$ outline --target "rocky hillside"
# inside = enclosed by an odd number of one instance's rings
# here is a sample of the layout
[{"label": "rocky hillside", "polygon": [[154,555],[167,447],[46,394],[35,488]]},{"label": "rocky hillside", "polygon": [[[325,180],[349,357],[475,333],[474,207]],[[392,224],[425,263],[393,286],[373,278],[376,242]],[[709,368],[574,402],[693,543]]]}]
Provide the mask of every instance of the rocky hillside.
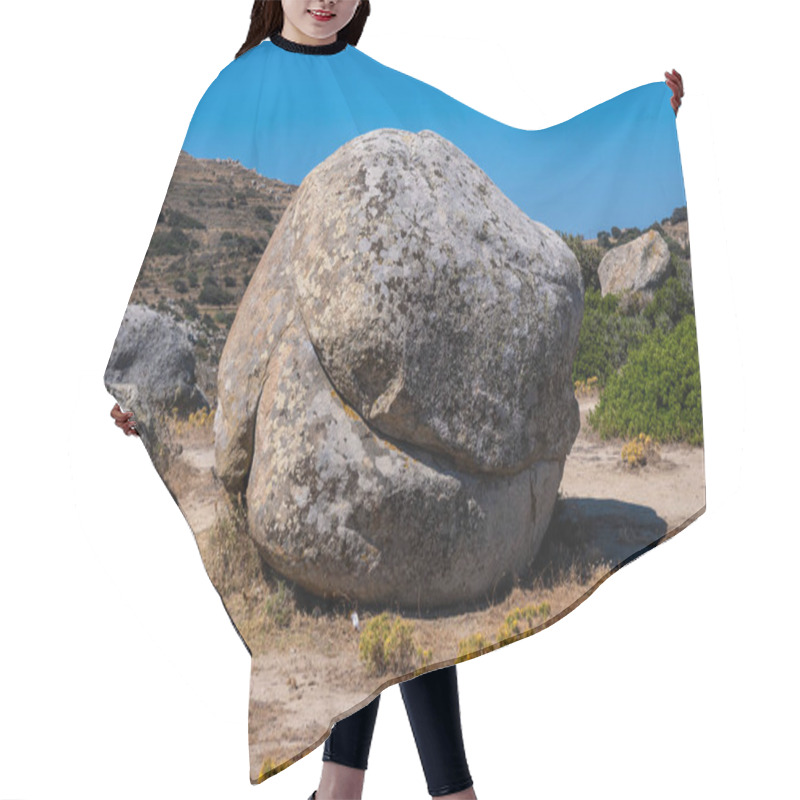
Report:
[{"label": "rocky hillside", "polygon": [[208,398],[215,398],[216,365],[240,300],[275,228],[297,187],[264,177],[233,160],[197,159],[182,150],[129,302],[144,304],[188,322],[195,337],[199,384]]}]

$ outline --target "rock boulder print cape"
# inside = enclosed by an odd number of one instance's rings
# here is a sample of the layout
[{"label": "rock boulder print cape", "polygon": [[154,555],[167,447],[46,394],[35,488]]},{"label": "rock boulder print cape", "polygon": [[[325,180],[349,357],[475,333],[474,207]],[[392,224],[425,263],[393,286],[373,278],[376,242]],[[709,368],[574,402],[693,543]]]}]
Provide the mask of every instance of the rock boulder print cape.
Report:
[{"label": "rock boulder print cape", "polygon": [[386,687],[516,642],[562,619],[620,567],[673,536],[705,511],[703,432],[687,214],[671,89],[661,81],[637,87],[550,128],[529,131],[507,126],[344,43],[299,46],[275,34],[225,67],[204,94],[194,113],[105,372],[105,387],[125,410],[132,410],[147,453],[192,528],[207,572],[252,659],[249,728],[252,783],[262,782],[323,744],[334,723],[368,704]]}]

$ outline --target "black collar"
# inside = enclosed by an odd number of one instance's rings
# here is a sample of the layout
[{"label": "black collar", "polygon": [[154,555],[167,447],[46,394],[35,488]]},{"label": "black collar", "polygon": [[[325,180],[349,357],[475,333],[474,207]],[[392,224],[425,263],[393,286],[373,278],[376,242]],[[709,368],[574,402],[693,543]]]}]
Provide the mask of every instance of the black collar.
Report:
[{"label": "black collar", "polygon": [[320,45],[308,45],[295,42],[283,37],[278,31],[269,37],[273,44],[287,51],[309,54],[320,55],[325,55],[337,53],[345,49],[348,43],[345,39],[341,38],[332,43]]}]

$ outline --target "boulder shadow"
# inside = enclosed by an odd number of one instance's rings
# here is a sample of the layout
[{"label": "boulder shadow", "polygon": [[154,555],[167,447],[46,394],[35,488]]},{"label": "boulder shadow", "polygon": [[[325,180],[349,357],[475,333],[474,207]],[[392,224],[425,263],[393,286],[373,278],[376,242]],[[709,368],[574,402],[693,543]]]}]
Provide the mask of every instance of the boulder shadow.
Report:
[{"label": "boulder shadow", "polygon": [[582,582],[589,580],[601,562],[609,566],[608,576],[678,532],[684,525],[670,532],[666,522],[650,507],[613,499],[585,498],[559,498],[539,552],[524,575],[519,576],[521,584],[533,584],[550,589],[561,583],[569,576]]}]

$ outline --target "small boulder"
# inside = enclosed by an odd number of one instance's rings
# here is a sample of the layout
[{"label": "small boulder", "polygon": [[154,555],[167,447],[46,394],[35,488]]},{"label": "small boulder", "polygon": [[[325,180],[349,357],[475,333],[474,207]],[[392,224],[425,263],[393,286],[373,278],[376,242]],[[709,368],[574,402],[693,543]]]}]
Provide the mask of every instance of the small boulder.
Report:
[{"label": "small boulder", "polygon": [[210,407],[207,399],[196,383],[194,347],[190,336],[185,327],[168,316],[143,305],[131,303],[126,310],[104,374],[104,383],[107,391],[115,397],[124,409],[133,411],[137,429],[151,454],[156,450],[156,443],[164,439],[159,434],[160,420],[177,408],[178,416],[184,418],[194,411]]},{"label": "small boulder", "polygon": [[611,294],[624,295],[638,292],[647,300],[651,299],[655,291],[666,281],[670,273],[670,253],[667,244],[657,231],[649,230],[633,241],[609,250],[599,264],[598,273],[602,295]]}]

